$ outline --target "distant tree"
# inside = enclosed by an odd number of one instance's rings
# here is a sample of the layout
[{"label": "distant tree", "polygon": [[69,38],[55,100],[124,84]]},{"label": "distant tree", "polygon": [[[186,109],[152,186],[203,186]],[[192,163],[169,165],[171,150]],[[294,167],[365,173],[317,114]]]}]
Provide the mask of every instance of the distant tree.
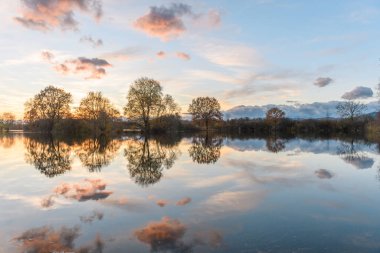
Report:
[{"label": "distant tree", "polygon": [[12,113],[8,112],[4,112],[0,117],[0,131],[1,129],[1,128],[6,131],[9,131],[12,126],[15,122],[15,115]]},{"label": "distant tree", "polygon": [[101,92],[89,92],[87,96],[81,100],[80,104],[76,112],[78,118],[90,121],[93,123],[94,127],[97,126],[102,132],[106,130],[112,121],[116,118],[120,116],[120,112],[112,105],[109,99],[104,97]]},{"label": "distant tree", "polygon": [[150,121],[151,117],[156,116],[159,111],[160,111],[162,99],[162,88],[159,82],[152,79],[146,78],[145,77],[136,80],[132,85],[129,90],[127,97],[127,104],[124,108],[124,112],[127,117],[137,122],[146,132],[150,132]]},{"label": "distant tree", "polygon": [[276,107],[269,109],[266,113],[266,120],[272,125],[275,130],[277,130],[279,124],[285,117],[285,112],[280,109]]},{"label": "distant tree", "polygon": [[49,86],[42,90],[36,95],[31,99],[25,103],[25,108],[24,119],[31,123],[39,121],[43,121],[47,123],[47,129],[50,133],[56,124],[61,120],[68,117],[70,114],[70,105],[72,102],[72,95],[66,92],[62,89],[53,86]]},{"label": "distant tree", "polygon": [[195,121],[200,121],[205,123],[206,129],[208,132],[210,122],[211,122],[215,120],[221,120],[222,118],[222,114],[220,110],[221,108],[219,103],[217,99],[212,97],[199,97],[194,99],[193,99],[191,104],[189,106],[188,111],[192,116],[192,120]]},{"label": "distant tree", "polygon": [[353,100],[348,100],[338,104],[336,108],[337,109],[337,113],[343,118],[346,118],[352,120],[350,121],[354,121],[354,119],[362,115],[366,109],[367,108],[366,105],[360,102],[357,102]]}]

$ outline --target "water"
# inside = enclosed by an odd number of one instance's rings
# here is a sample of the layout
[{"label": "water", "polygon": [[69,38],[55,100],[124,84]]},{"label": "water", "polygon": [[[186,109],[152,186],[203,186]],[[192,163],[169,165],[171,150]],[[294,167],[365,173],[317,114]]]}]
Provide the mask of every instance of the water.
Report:
[{"label": "water", "polygon": [[378,145],[349,139],[343,140],[264,139],[208,137],[199,136],[186,138],[164,137],[147,140],[132,137],[61,141],[37,136],[10,135],[0,137],[0,252],[222,252],[380,252],[380,182],[378,178],[380,159]]}]

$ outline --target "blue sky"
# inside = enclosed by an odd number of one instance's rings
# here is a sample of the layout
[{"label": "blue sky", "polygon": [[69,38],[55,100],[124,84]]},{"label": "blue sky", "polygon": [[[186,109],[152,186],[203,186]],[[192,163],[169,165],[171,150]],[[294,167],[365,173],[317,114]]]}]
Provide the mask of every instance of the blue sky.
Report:
[{"label": "blue sky", "polygon": [[[300,103],[323,102],[341,99],[343,94],[360,86],[371,88],[374,92],[379,82],[380,34],[378,27],[380,19],[380,1],[257,0],[245,1],[211,1],[77,0],[17,0],[19,1],[0,1],[0,89],[0,111],[13,111],[21,118],[25,101],[46,86],[52,84],[70,91],[74,97],[74,107],[88,91],[101,91],[112,100],[115,105],[121,109],[126,102],[126,96],[130,83],[142,76],[148,76],[161,82],[165,92],[174,96],[185,111],[194,96],[213,96],[220,100],[223,110],[239,105],[287,104],[289,100]],[[331,80],[320,87],[314,84],[319,77]],[[102,41],[102,45],[95,46],[83,37]],[[377,99],[369,96],[360,98],[366,103]],[[159,27],[152,25],[152,18],[161,23]],[[51,58],[42,57],[43,52],[48,52]],[[73,22],[62,20],[67,16],[71,17]],[[30,21],[39,22],[39,26],[32,26]],[[93,59],[106,61],[105,65]],[[63,63],[67,69],[59,68]]]}]

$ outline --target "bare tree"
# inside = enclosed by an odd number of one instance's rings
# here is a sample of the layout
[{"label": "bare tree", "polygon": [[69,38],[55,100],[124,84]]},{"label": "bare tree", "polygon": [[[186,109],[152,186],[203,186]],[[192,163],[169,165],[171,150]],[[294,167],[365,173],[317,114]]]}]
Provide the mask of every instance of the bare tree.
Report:
[{"label": "bare tree", "polygon": [[221,120],[222,118],[222,114],[220,110],[221,108],[219,103],[217,99],[212,97],[200,97],[193,99],[191,105],[190,103],[188,111],[192,116],[192,120],[195,121],[202,121],[205,123],[207,132],[209,129],[209,123],[214,120]]},{"label": "bare tree", "polygon": [[62,89],[53,86],[49,86],[42,90],[25,104],[25,108],[24,119],[29,122],[45,121],[47,124],[47,129],[50,133],[56,124],[62,119],[67,118],[70,114],[70,105],[72,102],[72,95],[66,92]]},{"label": "bare tree", "polygon": [[366,109],[367,108],[366,105],[360,102],[357,102],[353,100],[348,100],[338,104],[336,108],[337,109],[337,113],[343,118],[346,118],[352,120],[350,121],[354,121],[354,119],[362,115]]}]

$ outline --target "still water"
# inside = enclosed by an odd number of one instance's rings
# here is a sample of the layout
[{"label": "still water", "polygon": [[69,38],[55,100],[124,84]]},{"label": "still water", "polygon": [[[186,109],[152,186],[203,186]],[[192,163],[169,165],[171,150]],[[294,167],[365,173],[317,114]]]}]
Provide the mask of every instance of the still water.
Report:
[{"label": "still water", "polygon": [[261,252],[380,252],[380,186],[379,175],[380,157],[378,144],[350,139],[343,140],[267,139],[212,137],[199,136],[182,138],[164,137],[149,140],[137,137],[125,137],[117,139],[56,140],[35,135],[20,135],[0,136],[0,252],[26,252],[30,253],[51,252],[77,252],[88,253],[113,252]]}]

